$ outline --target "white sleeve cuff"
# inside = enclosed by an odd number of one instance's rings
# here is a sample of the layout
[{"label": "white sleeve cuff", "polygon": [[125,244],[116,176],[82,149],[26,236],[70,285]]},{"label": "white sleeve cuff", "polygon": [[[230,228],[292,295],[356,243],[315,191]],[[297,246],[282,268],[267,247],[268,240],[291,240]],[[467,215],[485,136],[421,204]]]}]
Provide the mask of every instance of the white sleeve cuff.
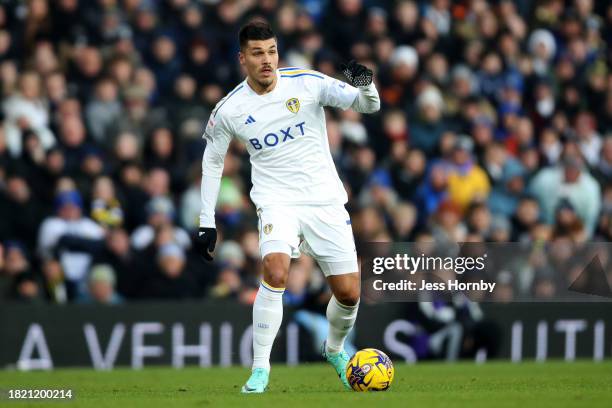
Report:
[{"label": "white sleeve cuff", "polygon": [[374,81],[370,85],[358,88],[359,92],[352,105],[352,108],[356,111],[360,113],[374,113],[380,109],[380,100],[378,92],[375,86]]},{"label": "white sleeve cuff", "polygon": [[203,175],[201,183],[201,199],[202,203],[199,226],[202,228],[216,228],[215,219],[215,208],[220,188],[221,178],[222,177],[208,176]]}]

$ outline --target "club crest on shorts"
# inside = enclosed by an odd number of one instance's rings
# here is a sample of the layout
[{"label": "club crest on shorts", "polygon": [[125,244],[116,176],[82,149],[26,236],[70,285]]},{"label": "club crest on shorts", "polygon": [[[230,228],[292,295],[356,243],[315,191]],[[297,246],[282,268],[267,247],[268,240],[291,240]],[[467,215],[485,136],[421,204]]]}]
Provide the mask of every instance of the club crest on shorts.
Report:
[{"label": "club crest on shorts", "polygon": [[263,229],[264,233],[266,234],[270,234],[272,232],[273,226],[272,224],[266,224]]},{"label": "club crest on shorts", "polygon": [[286,106],[289,111],[295,114],[298,113],[298,112],[300,108],[300,103],[298,99],[296,98],[291,98],[286,101]]}]

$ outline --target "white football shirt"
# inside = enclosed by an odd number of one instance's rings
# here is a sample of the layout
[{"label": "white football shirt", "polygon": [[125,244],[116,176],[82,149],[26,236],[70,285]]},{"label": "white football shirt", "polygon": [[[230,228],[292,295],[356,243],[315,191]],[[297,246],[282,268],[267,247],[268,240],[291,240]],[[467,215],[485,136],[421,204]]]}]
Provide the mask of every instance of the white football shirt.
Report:
[{"label": "white football shirt", "polygon": [[259,95],[251,89],[245,80],[217,104],[208,122],[204,136],[207,140],[207,149],[213,149],[204,156],[203,169],[204,176],[219,177],[230,140],[235,137],[245,144],[250,155],[253,187],[249,195],[257,208],[273,205],[310,205],[343,204],[347,202],[347,195],[337,173],[329,148],[324,109],[324,105],[348,110],[359,94],[358,88],[315,71],[296,68],[282,68],[277,71],[278,80],[274,89],[267,94]]}]

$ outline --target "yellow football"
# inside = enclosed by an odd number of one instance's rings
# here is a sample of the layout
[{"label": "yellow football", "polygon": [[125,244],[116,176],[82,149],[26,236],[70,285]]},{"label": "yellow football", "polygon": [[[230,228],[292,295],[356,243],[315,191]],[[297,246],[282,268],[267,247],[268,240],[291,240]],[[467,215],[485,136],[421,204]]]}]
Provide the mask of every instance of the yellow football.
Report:
[{"label": "yellow football", "polygon": [[394,373],[394,369],[392,361],[386,354],[379,350],[372,348],[358,350],[350,360],[346,369],[346,376],[349,383],[354,391],[383,391],[387,390],[393,381]]}]

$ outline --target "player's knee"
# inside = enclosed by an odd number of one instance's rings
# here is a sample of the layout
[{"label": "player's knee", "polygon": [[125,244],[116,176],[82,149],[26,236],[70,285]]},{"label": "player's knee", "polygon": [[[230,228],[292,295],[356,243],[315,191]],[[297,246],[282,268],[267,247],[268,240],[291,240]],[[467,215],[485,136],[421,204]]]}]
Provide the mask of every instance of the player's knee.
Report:
[{"label": "player's knee", "polygon": [[360,296],[360,289],[359,285],[354,286],[346,287],[336,291],[334,295],[339,303],[343,305],[350,306],[354,306],[359,302]]},{"label": "player's knee", "polygon": [[286,264],[286,260],[283,255],[269,254],[263,258],[264,274],[264,279],[266,283],[273,287],[280,288],[285,288],[288,275],[288,267]]}]

